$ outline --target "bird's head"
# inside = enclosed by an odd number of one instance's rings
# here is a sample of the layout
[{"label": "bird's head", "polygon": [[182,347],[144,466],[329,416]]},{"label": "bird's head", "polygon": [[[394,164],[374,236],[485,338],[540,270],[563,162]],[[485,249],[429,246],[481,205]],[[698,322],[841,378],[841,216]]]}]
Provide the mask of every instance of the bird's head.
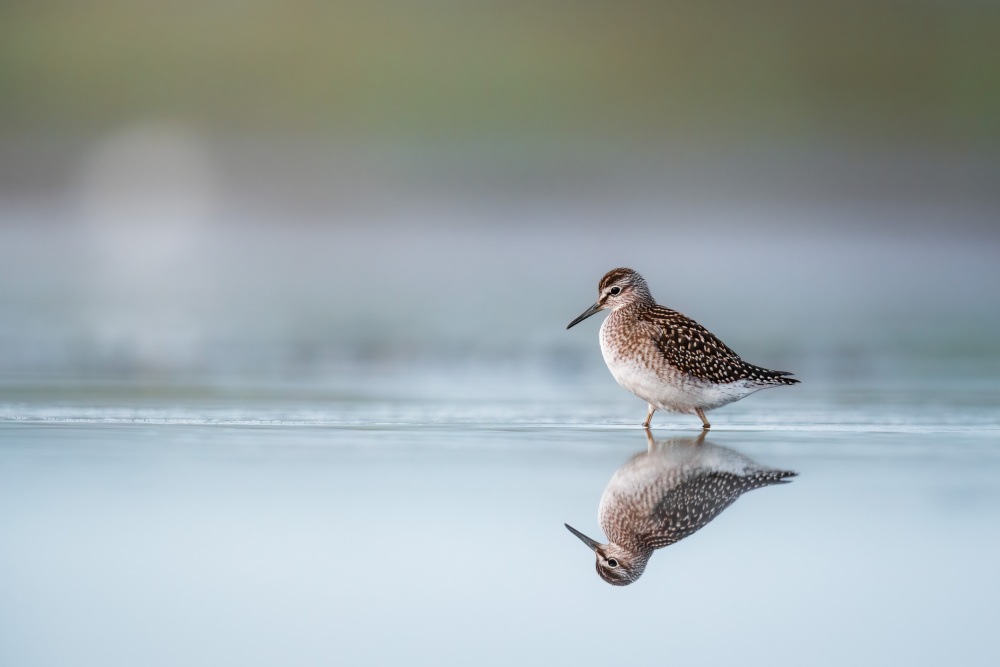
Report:
[{"label": "bird's head", "polygon": [[637,552],[613,543],[607,544],[602,544],[586,536],[565,523],[567,529],[575,535],[596,554],[596,569],[600,577],[608,583],[617,586],[625,586],[637,580],[643,573],[650,556],[649,552]]},{"label": "bird's head", "polygon": [[618,268],[606,273],[599,283],[599,297],[597,302],[568,325],[567,329],[572,327],[591,316],[604,309],[616,310],[636,302],[652,300],[647,284],[640,274],[630,268]]}]

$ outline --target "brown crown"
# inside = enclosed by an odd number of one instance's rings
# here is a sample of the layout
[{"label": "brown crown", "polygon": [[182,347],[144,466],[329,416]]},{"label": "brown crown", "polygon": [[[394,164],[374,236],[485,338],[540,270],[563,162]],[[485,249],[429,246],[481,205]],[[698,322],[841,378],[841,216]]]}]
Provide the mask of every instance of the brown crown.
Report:
[{"label": "brown crown", "polygon": [[635,271],[629,268],[617,268],[608,272],[601,280],[599,284],[599,292],[602,291],[611,284],[618,283],[634,284],[638,280],[642,280],[640,275]]}]

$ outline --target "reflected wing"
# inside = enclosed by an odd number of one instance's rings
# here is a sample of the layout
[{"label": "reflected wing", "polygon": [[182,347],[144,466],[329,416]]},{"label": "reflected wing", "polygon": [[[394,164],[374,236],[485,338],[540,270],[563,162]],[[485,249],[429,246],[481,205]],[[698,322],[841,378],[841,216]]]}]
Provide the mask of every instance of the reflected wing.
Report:
[{"label": "reflected wing", "polygon": [[765,369],[745,362],[731,349],[701,325],[680,313],[657,305],[645,312],[642,317],[655,327],[654,341],[660,351],[671,365],[692,376],[709,381],[725,383],[745,379],[772,384],[795,384],[798,380],[786,378],[790,373]]},{"label": "reflected wing", "polygon": [[656,529],[639,537],[643,543],[654,549],[672,544],[694,533],[709,523],[741,495],[751,490],[783,482],[784,478],[794,476],[795,472],[768,470],[749,476],[743,476],[720,472],[713,472],[702,475],[681,484],[671,490],[657,504],[651,514]]}]

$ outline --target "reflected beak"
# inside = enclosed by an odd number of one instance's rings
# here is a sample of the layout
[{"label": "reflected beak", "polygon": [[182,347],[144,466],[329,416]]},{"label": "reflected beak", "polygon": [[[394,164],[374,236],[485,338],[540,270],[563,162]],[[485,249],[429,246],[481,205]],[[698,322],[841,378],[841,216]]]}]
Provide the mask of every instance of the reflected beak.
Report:
[{"label": "reflected beak", "polygon": [[564,524],[567,529],[585,543],[588,547],[596,552],[597,548],[601,545],[598,542],[586,536],[567,524]]},{"label": "reflected beak", "polygon": [[580,322],[590,317],[598,312],[602,310],[602,306],[600,302],[597,302],[582,314],[571,322],[567,327],[567,329],[571,328]]}]

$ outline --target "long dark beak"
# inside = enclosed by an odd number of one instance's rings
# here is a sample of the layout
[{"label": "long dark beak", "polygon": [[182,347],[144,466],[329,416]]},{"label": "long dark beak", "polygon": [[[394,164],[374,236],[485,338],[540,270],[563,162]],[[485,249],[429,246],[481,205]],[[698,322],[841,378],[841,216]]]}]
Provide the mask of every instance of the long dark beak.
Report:
[{"label": "long dark beak", "polygon": [[596,541],[586,536],[567,524],[564,524],[567,529],[576,536],[582,541],[591,549],[596,551],[600,544]]},{"label": "long dark beak", "polygon": [[582,321],[586,319],[599,312],[602,308],[600,301],[594,304],[582,314],[571,322],[567,327],[567,329],[571,328]]}]

